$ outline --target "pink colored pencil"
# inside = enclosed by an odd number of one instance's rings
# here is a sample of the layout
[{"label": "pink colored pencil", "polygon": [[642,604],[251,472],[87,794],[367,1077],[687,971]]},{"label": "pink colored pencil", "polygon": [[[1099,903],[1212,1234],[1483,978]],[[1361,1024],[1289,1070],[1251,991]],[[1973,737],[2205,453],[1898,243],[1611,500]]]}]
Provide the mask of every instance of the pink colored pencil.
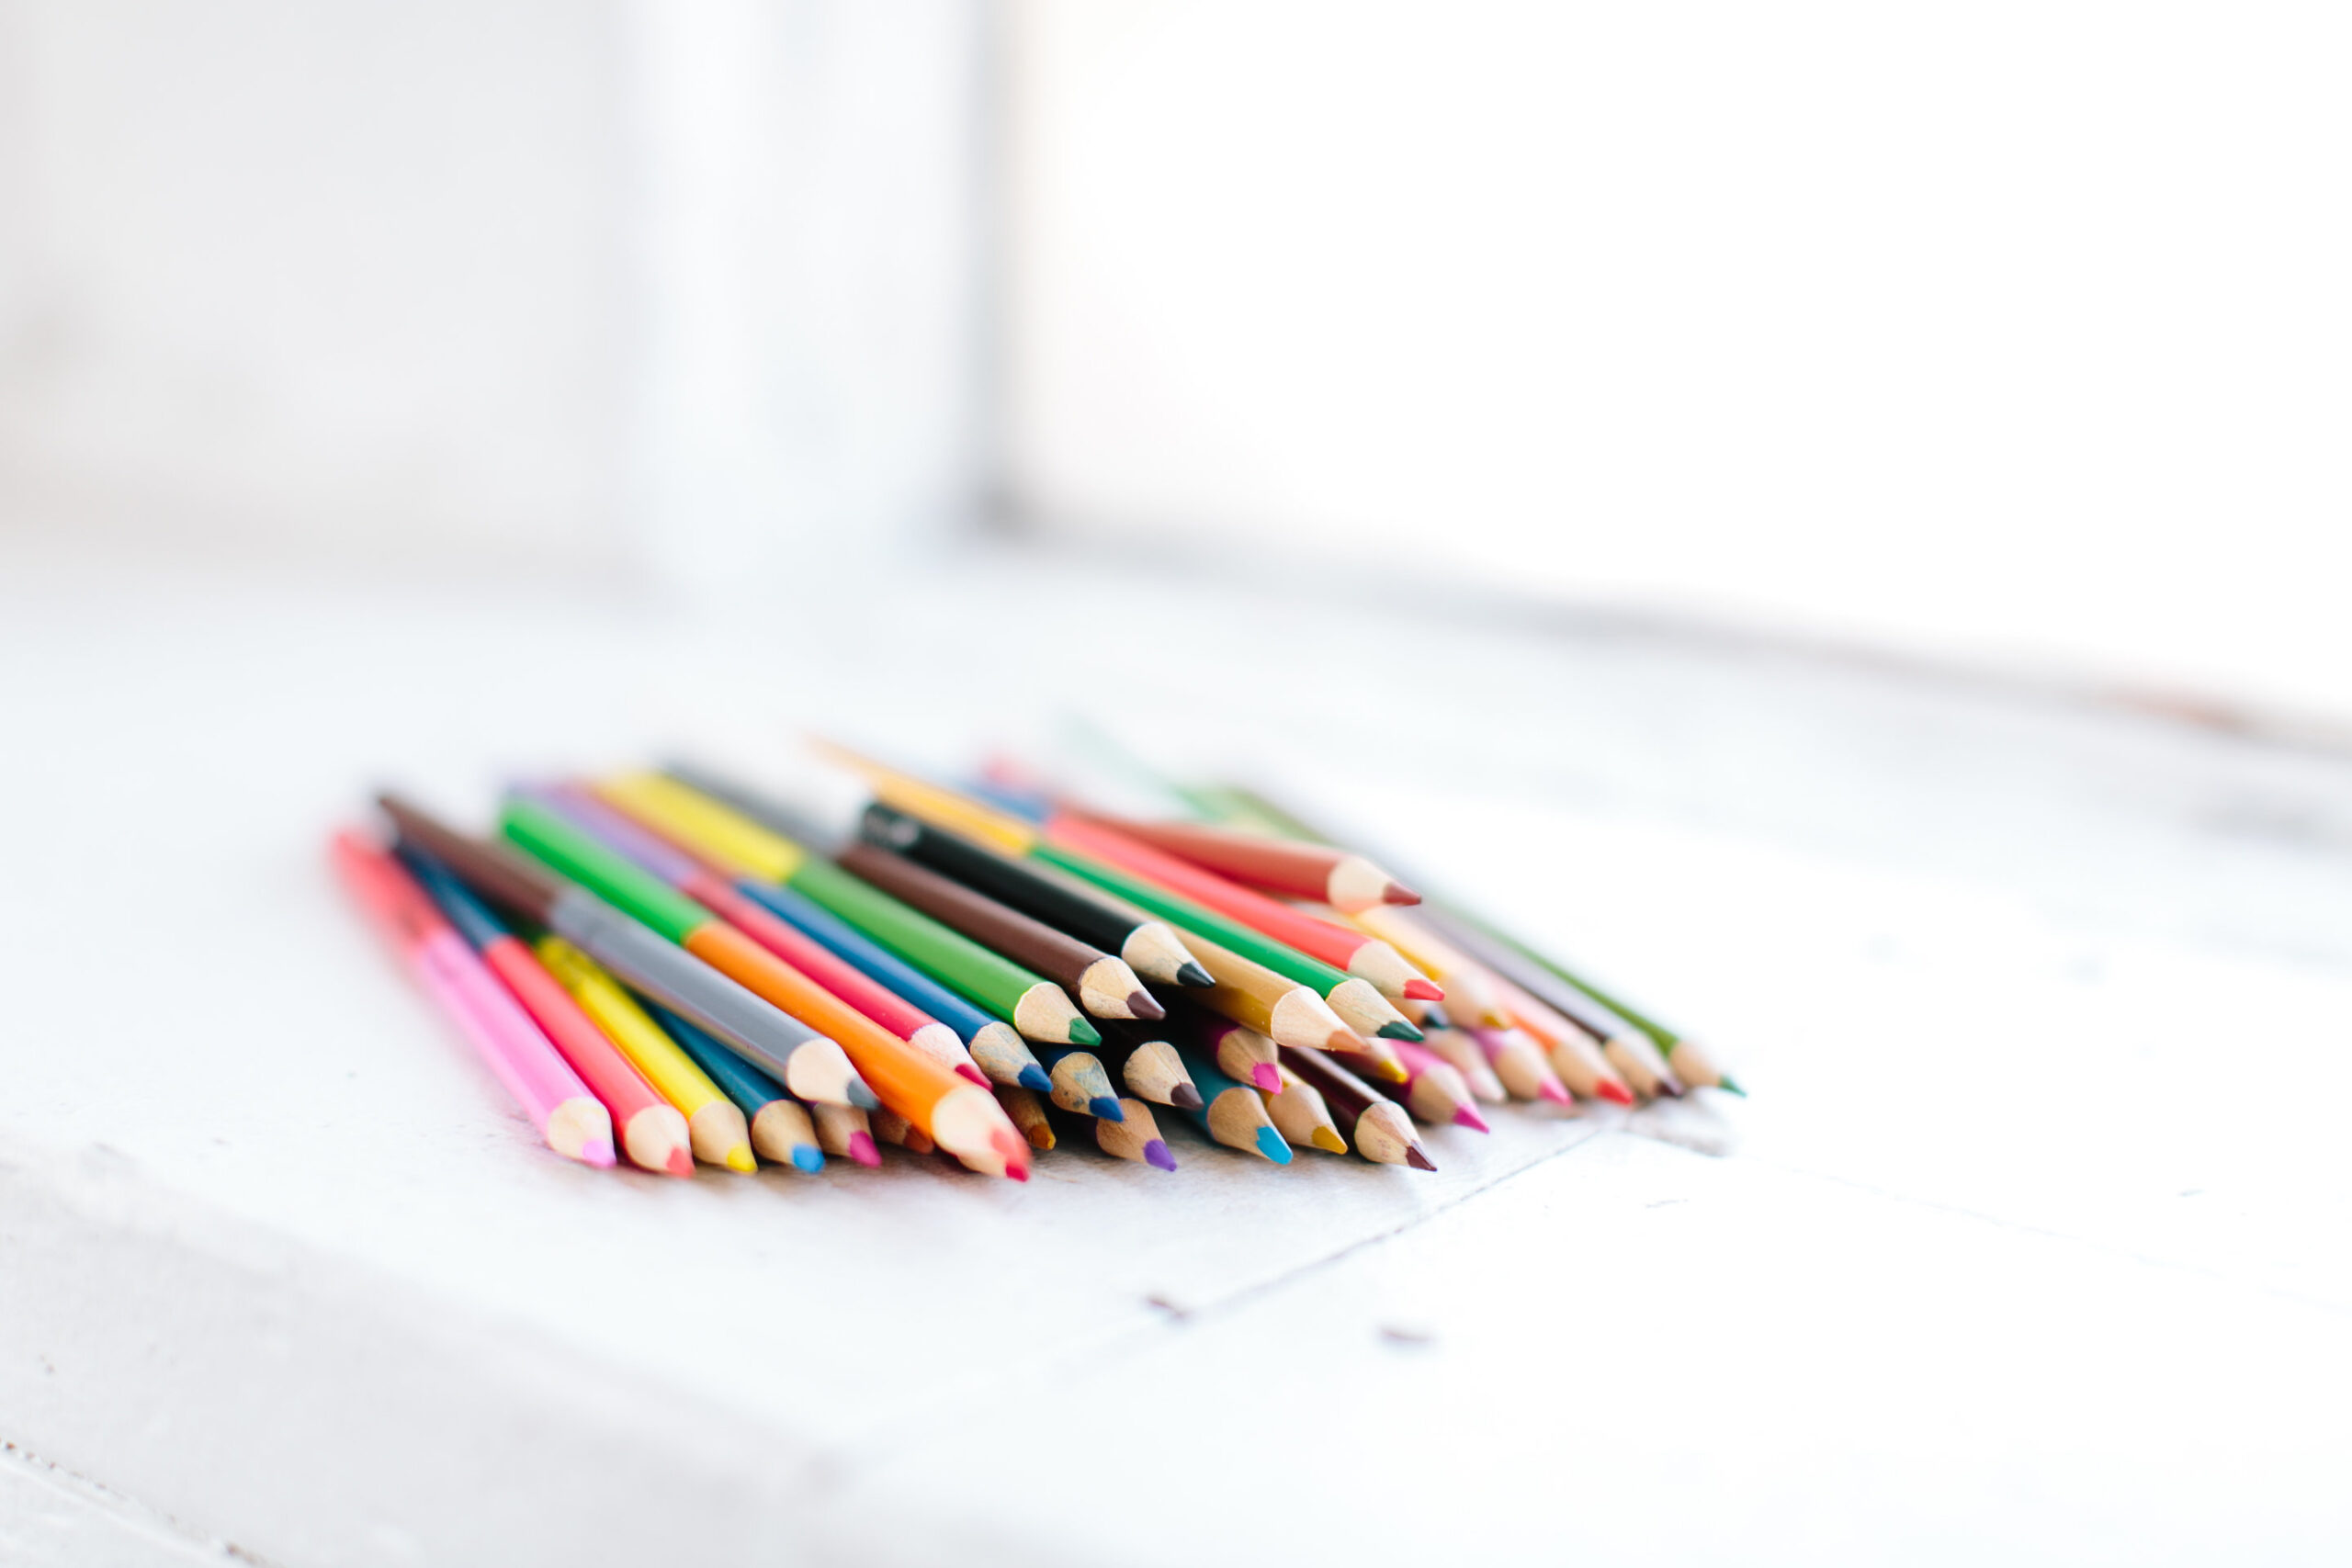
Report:
[{"label": "pink colored pencil", "polygon": [[1496,1075],[1513,1097],[1524,1100],[1538,1099],[1559,1104],[1574,1103],[1572,1098],[1534,1039],[1521,1029],[1502,1030],[1475,1027],[1466,1031],[1486,1055]]},{"label": "pink colored pencil", "polygon": [[593,1166],[612,1167],[616,1162],[610,1116],[547,1037],[486,967],[396,859],[346,829],[334,835],[329,852],[339,877],[439,1007],[453,1019],[481,1058],[557,1153]]},{"label": "pink colored pencil", "polygon": [[1426,1122],[1451,1122],[1483,1134],[1491,1130],[1476,1108],[1473,1094],[1464,1075],[1436,1052],[1416,1043],[1396,1042],[1396,1050],[1409,1077],[1399,1096],[1415,1117]]}]

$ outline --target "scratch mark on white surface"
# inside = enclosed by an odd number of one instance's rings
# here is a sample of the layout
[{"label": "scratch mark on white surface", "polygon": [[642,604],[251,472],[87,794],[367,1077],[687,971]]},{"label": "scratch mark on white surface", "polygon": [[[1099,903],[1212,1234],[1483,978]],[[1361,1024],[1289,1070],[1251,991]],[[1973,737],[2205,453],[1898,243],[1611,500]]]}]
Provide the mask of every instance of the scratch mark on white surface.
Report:
[{"label": "scratch mark on white surface", "polygon": [[[191,1562],[245,1562],[269,1568],[269,1561],[236,1545],[209,1537],[170,1516],[5,1439],[0,1439],[0,1474],[51,1495],[74,1511],[101,1516],[106,1524],[176,1560]],[[0,1517],[0,1554],[16,1562],[15,1549],[23,1545],[39,1553],[52,1543],[21,1540]],[[77,1561],[88,1543],[57,1539],[53,1543],[76,1554],[53,1558],[61,1563]]]}]

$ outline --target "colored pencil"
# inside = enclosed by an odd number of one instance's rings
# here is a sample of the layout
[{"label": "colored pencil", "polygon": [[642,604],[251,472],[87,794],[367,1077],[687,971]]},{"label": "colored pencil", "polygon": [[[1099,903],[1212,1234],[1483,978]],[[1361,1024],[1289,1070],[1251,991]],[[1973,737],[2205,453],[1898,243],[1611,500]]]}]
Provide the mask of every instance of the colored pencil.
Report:
[{"label": "colored pencil", "polygon": [[1170,1036],[1176,1032],[1160,1025],[1147,1025],[1126,1021],[1104,1021],[1104,1043],[1095,1050],[1107,1071],[1116,1077],[1125,1093],[1150,1102],[1183,1111],[1198,1110],[1203,1099]]},{"label": "colored pencil", "polygon": [[1404,1089],[1403,1102],[1415,1117],[1425,1122],[1460,1125],[1483,1134],[1491,1129],[1476,1110],[1472,1092],[1463,1075],[1443,1057],[1424,1045],[1403,1043],[1396,1051],[1411,1076]]},{"label": "colored pencil", "polygon": [[881,1160],[872,1134],[869,1113],[863,1109],[814,1104],[809,1109],[820,1147],[827,1156],[851,1158],[855,1164],[870,1168],[878,1166]]},{"label": "colored pencil", "polygon": [[1346,912],[1386,905],[1418,905],[1421,897],[1366,858],[1331,846],[1192,823],[1139,820],[1088,811],[1082,814],[1136,840],[1232,880],[1269,893],[1327,904]]},{"label": "colored pencil", "polygon": [[[519,791],[727,921],[869,1020],[951,1068],[979,1082],[984,1077],[955,1031],[855,967],[763,905],[753,886],[741,886],[575,785]],[[797,1014],[814,1028],[827,1029],[824,1020]]]},{"label": "colored pencil", "polygon": [[1454,1066],[1477,1101],[1490,1104],[1506,1102],[1510,1097],[1476,1042],[1462,1031],[1450,1029],[1431,1031],[1425,1044]]},{"label": "colored pencil", "polygon": [[1283,1065],[1321,1093],[1340,1129],[1363,1158],[1384,1164],[1402,1164],[1430,1172],[1437,1168],[1419,1144],[1405,1110],[1324,1054],[1284,1047]]},{"label": "colored pencil", "polygon": [[1366,1040],[1346,1026],[1313,987],[1297,983],[1196,934],[1190,943],[1197,959],[1217,982],[1210,989],[1192,993],[1203,1007],[1276,1040],[1279,1043],[1310,1049],[1370,1049]]},{"label": "colored pencil", "polygon": [[[1081,877],[1181,928],[1184,942],[1199,957],[1197,937],[1209,939],[1315,989],[1352,1030],[1398,1038],[1418,1038],[1419,1032],[1383,994],[1393,984],[1400,996],[1414,979],[1412,993],[1435,997],[1441,991],[1375,939],[1328,925],[1138,842],[1063,814],[1038,829],[899,771],[830,744],[822,749],[861,773],[884,804],[1019,854],[1032,855]],[[1355,973],[1325,958],[1326,952],[1363,964],[1369,973]]]},{"label": "colored pencil", "polygon": [[1178,1163],[1159,1133],[1150,1110],[1143,1101],[1128,1099],[1121,1101],[1122,1119],[1117,1121],[1089,1117],[1071,1129],[1089,1133],[1095,1146],[1103,1153],[1124,1160],[1146,1164],[1161,1170],[1174,1171]]},{"label": "colored pencil", "polygon": [[1156,1020],[1164,1014],[1125,962],[878,844],[860,841],[844,846],[835,858],[837,864],[908,905],[1056,983],[1096,1018]]},{"label": "colored pencil", "polygon": [[745,811],[665,774],[638,772],[596,783],[596,794],[658,833],[741,874],[791,887],[1032,1038],[1053,1043],[1092,1045],[1100,1037],[1057,986],[902,903],[769,826],[753,811]]},{"label": "colored pencil", "polygon": [[536,1021],[550,1042],[608,1111],[620,1152],[641,1168],[685,1178],[694,1174],[689,1133],[684,1115],[659,1094],[523,942],[444,867],[416,851],[403,849],[399,857],[425,893]]},{"label": "colored pencil", "polygon": [[747,1173],[757,1169],[744,1114],[611,976],[578,948],[559,936],[547,935],[535,943],[535,954],[612,1041],[686,1119],[694,1154],[699,1161]]},{"label": "colored pencil", "polygon": [[1198,1048],[1180,1048],[1180,1053],[1197,1089],[1201,1103],[1184,1110],[1186,1116],[1216,1143],[1263,1157],[1280,1166],[1291,1163],[1293,1150],[1273,1123],[1262,1096],[1255,1088],[1223,1072],[1209,1054]]},{"label": "colored pencil", "polygon": [[487,902],[565,937],[628,985],[695,1022],[759,1066],[805,1102],[877,1102],[838,1050],[799,1053],[821,1036],[655,931],[508,844],[470,838],[454,830],[395,795],[377,797],[403,840],[431,855]]},{"label": "colored pencil", "polygon": [[1120,1103],[1102,1061],[1091,1052],[1072,1047],[1039,1046],[1039,1054],[1047,1067],[1051,1081],[1050,1098],[1054,1104],[1070,1112],[1115,1121],[1123,1114]]},{"label": "colored pencil", "polygon": [[562,818],[526,799],[510,796],[501,807],[501,826],[508,838],[564,874],[581,883],[766,1000],[803,1020],[819,1019],[876,1097],[973,1168],[994,1170],[999,1161],[1026,1165],[1027,1149],[981,1084],[967,1081],[852,1008],[737,930],[606,848]]},{"label": "colored pencil", "polygon": [[999,1086],[995,1092],[1001,1105],[1035,1150],[1040,1153],[1050,1152],[1056,1147],[1056,1137],[1043,1101],[1035,1091],[1019,1086]]},{"label": "colored pencil", "polygon": [[1498,1030],[1474,1027],[1466,1032],[1486,1055],[1491,1067],[1513,1099],[1540,1100],[1560,1104],[1572,1103],[1572,1098],[1551,1066],[1546,1054],[1526,1032],[1517,1029]]},{"label": "colored pencil", "polygon": [[1146,981],[1204,987],[1213,984],[1170,925],[1044,863],[1007,856],[989,847],[877,802],[868,807],[859,825],[864,837],[1093,946],[1118,955]]},{"label": "colored pencil", "polygon": [[824,1156],[808,1110],[791,1098],[771,1078],[690,1021],[654,1003],[646,1003],[645,1011],[747,1117],[750,1142],[756,1156],[813,1174],[824,1168]]},{"label": "colored pencil", "polygon": [[609,1168],[616,1162],[608,1111],[394,857],[347,829],[335,834],[330,843],[330,861],[343,884],[439,1009],[451,1019],[482,1062],[554,1152],[584,1164]]},{"label": "colored pencil", "polygon": [[1286,1067],[1278,1067],[1282,1087],[1275,1092],[1260,1091],[1276,1128],[1293,1147],[1306,1146],[1335,1154],[1347,1154],[1349,1146],[1320,1091]]}]

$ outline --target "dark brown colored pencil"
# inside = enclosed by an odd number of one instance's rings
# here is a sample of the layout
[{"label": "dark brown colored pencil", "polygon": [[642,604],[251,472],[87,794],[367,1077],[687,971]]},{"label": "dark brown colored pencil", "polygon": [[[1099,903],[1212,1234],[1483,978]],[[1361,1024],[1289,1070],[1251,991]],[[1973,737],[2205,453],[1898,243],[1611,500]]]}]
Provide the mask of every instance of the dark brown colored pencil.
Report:
[{"label": "dark brown colored pencil", "polygon": [[1125,961],[1047,926],[989,897],[878,845],[861,841],[844,846],[835,859],[842,867],[910,906],[1074,993],[1086,1010],[1099,1018],[1159,1020],[1165,1014]]},{"label": "dark brown colored pencil", "polygon": [[1126,1095],[1182,1110],[1199,1110],[1204,1102],[1174,1043],[1173,1032],[1158,1025],[1148,1025],[1128,1021],[1102,1020],[1099,1027],[1104,1041],[1094,1051],[1107,1070],[1119,1076]]},{"label": "dark brown colored pencil", "polygon": [[1406,1111],[1332,1059],[1331,1054],[1283,1046],[1282,1051],[1283,1066],[1318,1091],[1323,1097],[1337,1123],[1360,1155],[1377,1163],[1408,1165],[1431,1172],[1437,1168],[1419,1143]]}]

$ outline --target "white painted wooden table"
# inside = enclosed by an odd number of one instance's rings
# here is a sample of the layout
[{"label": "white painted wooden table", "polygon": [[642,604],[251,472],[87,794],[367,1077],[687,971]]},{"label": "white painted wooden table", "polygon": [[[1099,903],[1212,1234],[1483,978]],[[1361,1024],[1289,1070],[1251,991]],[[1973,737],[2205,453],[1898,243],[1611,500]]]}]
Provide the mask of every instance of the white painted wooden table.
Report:
[{"label": "white painted wooden table", "polygon": [[[1204,716],[1155,725],[1182,692],[1122,647],[1201,625],[1203,589],[1021,559],[948,561],[918,588],[940,615],[910,647],[841,643],[854,616],[820,602],[708,625],[553,591],[385,585],[41,556],[0,546],[0,1562],[151,1565],[238,1552],[274,1564],[701,1562],[895,1563],[2343,1562],[2352,1551],[2352,763],[1779,655],[1565,624],[1386,632],[1259,602],[1227,606],[1214,667],[1265,676]],[[1434,1179],[1308,1156],[1283,1172],[1185,1138],[1174,1177],[1072,1152],[1025,1188],[945,1176],[925,1162],[681,1183],[575,1168],[541,1152],[328,885],[318,845],[378,777],[478,810],[504,771],[622,759],[729,706],[953,755],[1078,708],[1207,767],[1238,754],[1706,1034],[1757,1091],[1752,1103],[1563,1117],[1507,1112],[1492,1139],[1437,1133]],[[1396,643],[1420,653],[1421,750],[1329,671]],[[1017,587],[1071,606],[1038,627],[968,606]],[[687,675],[719,654],[741,672],[687,701]],[[1133,698],[1106,711],[1082,687],[1126,671]],[[1567,906],[1533,891],[1555,870],[1580,888]]]}]

